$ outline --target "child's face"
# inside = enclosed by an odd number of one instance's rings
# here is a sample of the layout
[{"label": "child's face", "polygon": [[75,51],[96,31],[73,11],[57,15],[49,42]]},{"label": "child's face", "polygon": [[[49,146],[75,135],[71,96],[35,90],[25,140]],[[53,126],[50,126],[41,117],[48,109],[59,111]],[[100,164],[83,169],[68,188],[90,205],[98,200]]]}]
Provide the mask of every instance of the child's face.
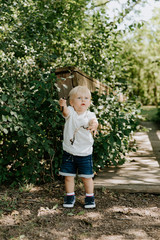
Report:
[{"label": "child's face", "polygon": [[74,96],[71,98],[70,103],[73,108],[74,106],[75,111],[79,114],[81,114],[85,112],[87,110],[91,103],[91,99],[89,93],[81,92],[79,93],[78,93]]}]

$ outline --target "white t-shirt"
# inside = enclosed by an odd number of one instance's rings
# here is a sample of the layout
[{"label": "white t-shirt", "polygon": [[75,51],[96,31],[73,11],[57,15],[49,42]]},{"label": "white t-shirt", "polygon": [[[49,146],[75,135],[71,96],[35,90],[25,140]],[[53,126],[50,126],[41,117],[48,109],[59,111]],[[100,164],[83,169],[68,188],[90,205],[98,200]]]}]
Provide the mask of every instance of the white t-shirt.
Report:
[{"label": "white t-shirt", "polygon": [[66,120],[64,128],[63,137],[63,150],[73,155],[82,156],[86,156],[92,154],[93,148],[93,143],[94,141],[92,135],[89,130],[85,129],[89,126],[89,121],[92,119],[96,119],[96,117],[95,113],[88,111],[86,111],[82,114],[78,115],[76,111],[75,111],[73,107],[70,106],[68,107],[70,112],[68,117],[64,119]]}]

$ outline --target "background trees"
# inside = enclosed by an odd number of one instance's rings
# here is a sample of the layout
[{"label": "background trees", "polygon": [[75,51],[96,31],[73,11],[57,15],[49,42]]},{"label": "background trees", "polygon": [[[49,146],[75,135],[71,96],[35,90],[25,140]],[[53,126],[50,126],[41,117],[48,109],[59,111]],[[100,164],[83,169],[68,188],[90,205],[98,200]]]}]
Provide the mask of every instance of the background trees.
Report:
[{"label": "background trees", "polygon": [[160,100],[160,83],[159,60],[159,41],[160,37],[159,20],[159,11],[160,10],[156,11],[154,16],[151,20],[150,24],[148,23],[144,24],[140,29],[136,29],[132,35],[127,40],[125,47],[124,55],[127,57],[127,62],[128,68],[127,72],[129,77],[127,81],[132,86],[134,95],[139,97],[140,101],[145,105],[149,104],[150,105],[157,105]]}]

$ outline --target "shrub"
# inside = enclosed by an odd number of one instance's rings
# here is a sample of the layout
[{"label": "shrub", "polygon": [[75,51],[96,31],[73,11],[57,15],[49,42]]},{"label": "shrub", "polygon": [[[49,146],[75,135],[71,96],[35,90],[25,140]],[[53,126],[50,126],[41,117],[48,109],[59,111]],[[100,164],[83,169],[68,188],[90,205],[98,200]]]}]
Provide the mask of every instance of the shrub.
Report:
[{"label": "shrub", "polygon": [[61,152],[62,128],[63,120],[61,119],[58,101],[58,95],[56,85],[56,78],[54,74],[55,73],[45,72],[35,69],[28,82],[26,78],[19,84],[12,82],[12,88],[9,81],[4,81],[1,89],[0,108],[1,113],[0,120],[0,132],[1,138],[0,142],[1,146],[0,153],[0,183],[6,183],[14,184],[18,182],[22,183],[26,182],[30,182],[34,183],[48,181],[56,175],[59,167]]},{"label": "shrub", "polygon": [[93,104],[92,108],[95,112],[98,118],[100,126],[99,135],[95,139],[94,151],[93,155],[94,159],[94,166],[95,172],[105,167],[103,166],[113,165],[115,166],[123,164],[126,160],[126,155],[130,149],[131,150],[135,151],[135,148],[130,146],[130,142],[132,134],[137,129],[138,123],[138,118],[140,111],[140,105],[129,101],[119,102],[118,97],[119,96],[112,93],[108,95],[102,94],[101,95],[96,92],[93,95]]}]

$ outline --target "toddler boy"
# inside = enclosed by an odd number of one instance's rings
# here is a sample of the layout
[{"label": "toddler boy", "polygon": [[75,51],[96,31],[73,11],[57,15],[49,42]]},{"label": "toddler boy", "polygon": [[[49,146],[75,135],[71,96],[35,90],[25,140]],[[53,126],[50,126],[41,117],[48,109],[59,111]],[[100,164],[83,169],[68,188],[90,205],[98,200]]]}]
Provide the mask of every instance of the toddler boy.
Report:
[{"label": "toddler boy", "polygon": [[97,132],[98,122],[94,113],[87,110],[90,106],[91,102],[91,95],[90,91],[87,87],[83,86],[77,86],[71,90],[69,94],[69,98],[70,106],[67,106],[66,102],[67,101],[61,98],[58,102],[63,110],[63,115],[66,121],[65,122],[63,137],[63,158],[62,163],[59,174],[65,177],[65,183],[66,195],[64,199],[63,207],[69,208],[73,207],[75,202],[74,183],[74,178],[78,172],[78,175],[83,181],[86,193],[85,202],[84,208],[95,208],[96,206],[94,198],[94,188],[93,179],[92,179],[94,175],[93,170],[92,154],[93,150],[93,146],[94,140],[92,134],[95,136]]}]

